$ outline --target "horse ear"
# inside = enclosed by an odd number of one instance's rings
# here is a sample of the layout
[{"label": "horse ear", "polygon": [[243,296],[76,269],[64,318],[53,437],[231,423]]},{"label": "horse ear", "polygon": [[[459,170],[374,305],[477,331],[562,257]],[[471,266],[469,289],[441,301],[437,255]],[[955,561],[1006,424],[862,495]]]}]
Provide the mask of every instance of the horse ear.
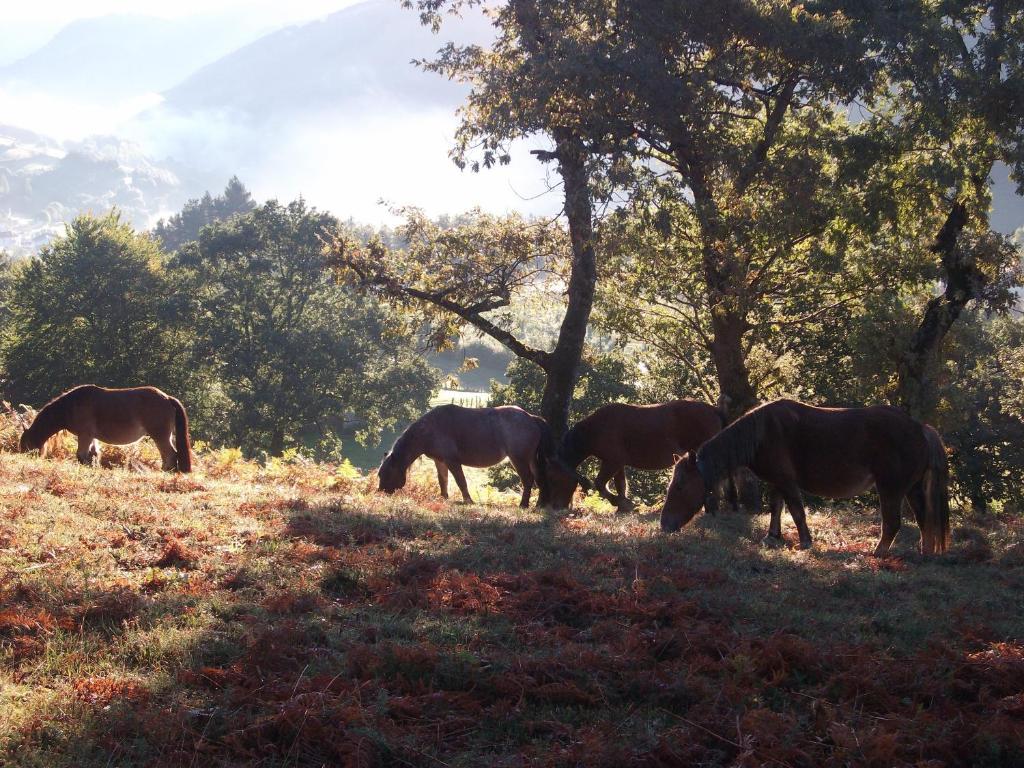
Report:
[{"label": "horse ear", "polygon": [[673,453],[672,460],[673,458],[673,464],[677,464],[681,462],[685,457],[685,456],[677,453]]}]

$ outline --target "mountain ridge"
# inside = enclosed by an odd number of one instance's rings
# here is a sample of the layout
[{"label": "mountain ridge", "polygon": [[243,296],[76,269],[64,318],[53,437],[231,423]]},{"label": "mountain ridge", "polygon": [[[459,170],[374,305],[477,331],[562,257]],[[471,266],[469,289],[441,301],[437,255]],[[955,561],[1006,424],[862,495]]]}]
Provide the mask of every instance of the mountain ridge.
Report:
[{"label": "mountain ridge", "polygon": [[102,100],[118,99],[149,92],[158,93],[173,87],[202,67],[261,37],[273,29],[225,14],[210,14],[192,18],[170,19],[133,13],[78,19],[59,29],[51,39],[25,56],[0,67],[0,82],[12,87],[37,89],[56,95],[85,95]]},{"label": "mountain ridge", "polygon": [[[421,25],[417,16],[390,0],[370,0],[343,9],[317,20],[276,30],[197,70],[178,85],[164,92],[160,109],[186,113],[207,110],[233,110],[262,122],[282,115],[282,110],[319,104],[324,111],[353,103],[390,99],[405,106],[456,106],[465,92],[465,87],[413,66],[410,60],[433,56],[452,30],[471,41],[486,40],[491,28],[482,17],[455,22],[446,29],[446,37],[437,37]],[[386,45],[373,43],[385,39]]]}]

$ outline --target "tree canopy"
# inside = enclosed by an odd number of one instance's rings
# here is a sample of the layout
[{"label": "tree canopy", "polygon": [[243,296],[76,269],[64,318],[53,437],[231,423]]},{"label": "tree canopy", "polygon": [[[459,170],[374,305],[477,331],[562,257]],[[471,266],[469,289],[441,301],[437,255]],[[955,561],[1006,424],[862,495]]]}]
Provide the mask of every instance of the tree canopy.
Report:
[{"label": "tree canopy", "polygon": [[176,251],[189,242],[197,240],[202,228],[213,223],[227,220],[236,215],[247,213],[255,208],[256,204],[248,190],[237,177],[233,176],[229,181],[223,193],[215,197],[208,192],[201,198],[188,200],[182,210],[166,220],[161,219],[154,228],[154,233],[164,249],[170,252]]},{"label": "tree canopy", "polygon": [[135,231],[114,212],[102,217],[81,216],[69,224],[65,235],[42,248],[38,256],[14,271],[9,301],[11,319],[3,355],[9,394],[15,401],[40,405],[68,388],[83,383],[117,386],[156,385],[173,391],[182,389],[188,378],[185,350],[178,342],[172,280],[164,266],[162,253],[153,238]]},{"label": "tree canopy", "polygon": [[424,408],[437,379],[411,345],[409,335],[389,319],[376,303],[356,297],[330,280],[323,252],[323,236],[338,225],[333,217],[310,208],[300,199],[285,206],[271,201],[246,214],[204,227],[198,240],[182,249],[175,265],[187,271],[200,355],[216,370],[216,377],[232,405],[227,415],[229,438],[251,451],[260,446],[274,454],[300,443],[305,433],[326,434],[348,419],[356,419],[372,433],[410,418]]}]

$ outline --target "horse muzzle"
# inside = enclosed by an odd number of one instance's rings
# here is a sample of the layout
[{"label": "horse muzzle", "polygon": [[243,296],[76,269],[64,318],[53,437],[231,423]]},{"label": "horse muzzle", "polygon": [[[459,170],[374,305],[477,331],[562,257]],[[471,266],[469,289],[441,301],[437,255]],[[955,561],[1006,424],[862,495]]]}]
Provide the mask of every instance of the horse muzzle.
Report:
[{"label": "horse muzzle", "polygon": [[677,532],[683,526],[683,521],[667,518],[663,509],[662,511],[660,521],[660,525],[663,532],[670,533]]}]

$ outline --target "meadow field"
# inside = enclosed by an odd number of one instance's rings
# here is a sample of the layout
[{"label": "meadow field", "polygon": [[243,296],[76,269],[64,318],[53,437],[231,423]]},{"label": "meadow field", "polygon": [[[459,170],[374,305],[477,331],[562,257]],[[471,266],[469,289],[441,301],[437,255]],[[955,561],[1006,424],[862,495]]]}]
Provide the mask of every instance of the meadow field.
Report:
[{"label": "meadow field", "polygon": [[812,551],[760,547],[767,516],[732,513],[699,517],[678,535],[661,534],[654,508],[619,517],[601,501],[577,502],[577,511],[552,514],[517,510],[514,497],[481,488],[484,473],[474,474],[475,505],[448,504],[437,497],[432,465],[420,463],[407,490],[391,498],[373,493],[373,480],[351,470],[290,459],[248,463],[235,451],[207,451],[190,477],[150,471],[146,452],[107,454],[119,467],[101,469],[7,452],[0,455],[0,764],[15,766],[664,766],[1019,765],[1024,763],[1024,552],[1020,525],[998,515],[954,521],[954,544],[948,556],[925,561],[915,553],[917,528],[906,523],[891,558],[871,558],[879,520],[871,507],[818,508],[809,520],[817,541]]}]

